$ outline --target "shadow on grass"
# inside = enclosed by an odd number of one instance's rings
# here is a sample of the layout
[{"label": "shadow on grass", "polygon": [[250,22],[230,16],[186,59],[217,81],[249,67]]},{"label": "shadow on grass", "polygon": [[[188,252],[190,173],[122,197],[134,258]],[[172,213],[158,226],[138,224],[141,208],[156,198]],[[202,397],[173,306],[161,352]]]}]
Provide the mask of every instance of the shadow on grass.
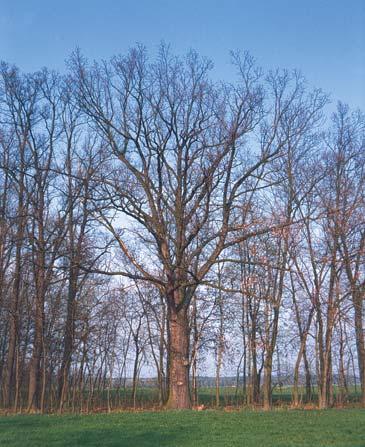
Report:
[{"label": "shadow on grass", "polygon": [[177,424],[170,426],[167,422],[160,424],[156,421],[150,421],[150,424],[145,423],[137,418],[127,421],[120,420],[106,426],[100,418],[76,417],[64,417],[60,418],[43,416],[43,417],[29,415],[27,416],[5,417],[0,420],[0,446],[13,447],[41,447],[45,446],[64,447],[140,447],[167,447],[191,445],[191,439],[203,439],[203,435],[197,427],[189,427],[185,424]]},{"label": "shadow on grass", "polygon": [[113,447],[161,447],[184,446],[187,441],[186,436],[181,436],[174,430],[169,433],[160,434],[153,431],[148,430],[137,433],[127,432],[129,433],[116,432],[110,433],[105,431],[94,429],[87,429],[75,437],[70,434],[62,438],[62,443],[57,443],[56,438],[51,445],[58,446],[76,446],[98,447],[102,446]]}]

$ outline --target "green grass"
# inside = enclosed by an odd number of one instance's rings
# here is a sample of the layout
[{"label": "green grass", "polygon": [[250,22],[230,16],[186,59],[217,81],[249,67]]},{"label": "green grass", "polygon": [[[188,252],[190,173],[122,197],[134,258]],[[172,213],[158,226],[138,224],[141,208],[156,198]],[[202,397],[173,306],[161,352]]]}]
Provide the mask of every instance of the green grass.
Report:
[{"label": "green grass", "polygon": [[346,410],[308,411],[291,411],[283,410],[264,413],[248,411],[229,412],[209,410],[201,412],[190,411],[125,413],[82,415],[54,415],[44,416],[32,415],[6,416],[0,417],[0,446],[13,447],[72,447],[76,446],[99,447],[156,447],[160,446],[171,447],[203,447],[207,446],[248,447],[299,447],[303,446],[314,447],[334,446],[339,447],[365,447],[365,410],[347,409]]}]

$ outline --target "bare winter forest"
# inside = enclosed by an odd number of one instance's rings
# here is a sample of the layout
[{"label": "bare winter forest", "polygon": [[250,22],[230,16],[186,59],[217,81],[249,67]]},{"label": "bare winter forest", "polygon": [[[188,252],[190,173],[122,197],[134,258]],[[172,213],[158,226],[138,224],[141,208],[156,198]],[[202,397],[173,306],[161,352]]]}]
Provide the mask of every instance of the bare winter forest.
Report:
[{"label": "bare winter forest", "polygon": [[180,58],[162,44],[156,58],[150,58],[143,47],[135,47],[125,55],[91,64],[77,50],[70,58],[63,74],[45,69],[27,74],[4,62],[0,67],[0,407],[12,411],[90,411],[140,405],[136,400],[141,376],[149,376],[158,390],[158,398],[153,405],[184,409],[198,404],[199,377],[213,375],[218,406],[223,375],[233,376],[242,405],[272,406],[273,391],[282,385],[289,385],[293,407],[309,402],[322,408],[345,403],[356,385],[360,404],[365,405],[364,291],[365,287],[365,116],[341,103],[333,105],[324,91],[310,87],[299,72],[280,70],[265,73],[247,53],[232,53],[232,73],[237,74],[235,83],[212,80],[212,63],[193,51]]}]

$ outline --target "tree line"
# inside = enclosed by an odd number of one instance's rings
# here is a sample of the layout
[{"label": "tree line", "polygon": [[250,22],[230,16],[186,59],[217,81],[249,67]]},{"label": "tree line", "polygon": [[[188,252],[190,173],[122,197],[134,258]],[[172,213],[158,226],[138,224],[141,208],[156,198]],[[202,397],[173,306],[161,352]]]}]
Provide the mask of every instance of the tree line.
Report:
[{"label": "tree line", "polygon": [[273,391],[284,375],[291,378],[293,406],[315,399],[321,409],[348,400],[352,385],[360,382],[361,402],[365,406],[364,296],[365,292],[365,118],[341,102],[328,118],[329,97],[322,90],[310,88],[300,72],[284,70],[263,71],[248,53],[232,53],[232,69],[237,75],[234,83],[212,79],[212,62],[193,51],[180,58],[163,44],[153,59],[141,45],[107,61],[89,63],[78,50],[71,54],[65,74],[46,69],[25,74],[5,62],[0,67],[0,375],[2,407],[16,411],[90,411],[100,405],[110,409],[124,405],[128,378],[132,378],[129,404],[136,406],[139,374],[146,364],[156,379],[159,404],[169,408],[188,408],[198,403],[199,377],[209,363],[215,370],[216,404],[220,403],[221,376],[227,364],[235,373],[243,404],[271,408]]}]

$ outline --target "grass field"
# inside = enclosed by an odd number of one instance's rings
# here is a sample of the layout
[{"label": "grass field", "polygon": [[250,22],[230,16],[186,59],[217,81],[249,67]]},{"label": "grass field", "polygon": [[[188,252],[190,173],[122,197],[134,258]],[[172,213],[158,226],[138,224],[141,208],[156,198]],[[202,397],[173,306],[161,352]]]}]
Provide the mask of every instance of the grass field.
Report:
[{"label": "grass field", "polygon": [[210,410],[199,412],[193,411],[122,413],[83,415],[56,415],[42,416],[32,415],[6,416],[0,417],[0,446],[13,447],[72,447],[76,446],[99,447],[156,447],[160,446],[171,447],[210,447],[219,446],[236,447],[284,447],[295,446],[322,447],[326,446],[347,447],[365,447],[365,411],[357,409],[333,410],[323,411],[295,411],[281,410],[264,413],[251,411],[229,412]]}]

